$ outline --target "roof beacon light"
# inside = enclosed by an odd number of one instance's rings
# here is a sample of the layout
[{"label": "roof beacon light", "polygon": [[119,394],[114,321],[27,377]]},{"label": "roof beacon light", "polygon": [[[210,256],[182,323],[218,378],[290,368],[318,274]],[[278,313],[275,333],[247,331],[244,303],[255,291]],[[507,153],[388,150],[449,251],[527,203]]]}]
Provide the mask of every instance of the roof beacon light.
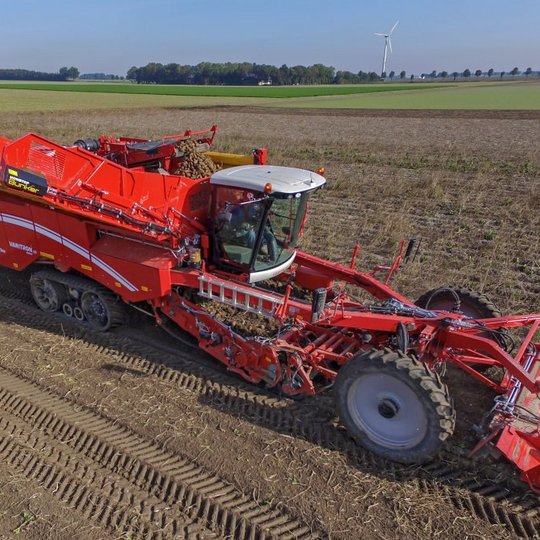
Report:
[{"label": "roof beacon light", "polygon": [[264,192],[267,193],[271,193],[272,189],[272,184],[268,182],[268,183],[265,184],[264,188]]},{"label": "roof beacon light", "polygon": [[324,175],[325,171],[325,168],[321,166],[322,167],[320,167],[316,170],[317,174],[322,175],[320,176]]}]

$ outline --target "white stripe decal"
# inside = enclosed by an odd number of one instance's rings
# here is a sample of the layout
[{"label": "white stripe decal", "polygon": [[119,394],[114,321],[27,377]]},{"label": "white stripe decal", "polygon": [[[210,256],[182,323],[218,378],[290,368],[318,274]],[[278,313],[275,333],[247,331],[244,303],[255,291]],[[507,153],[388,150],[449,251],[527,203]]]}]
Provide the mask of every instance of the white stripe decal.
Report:
[{"label": "white stripe decal", "polygon": [[88,260],[90,260],[90,255],[89,251],[68,239],[64,237],[62,237],[62,242],[64,245],[66,247],[77,253]]},{"label": "white stripe decal", "polygon": [[13,215],[9,214],[4,214],[2,215],[6,218],[11,218],[11,219],[20,221],[33,226],[33,222],[30,220]]},{"label": "white stripe decal", "polygon": [[35,231],[59,243],[62,243],[62,239],[61,235],[42,226],[41,225],[35,224]]},{"label": "white stripe decal", "polygon": [[33,231],[47,237],[71,250],[96,265],[127,288],[130,292],[134,292],[139,289],[134,285],[101,259],[91,253],[86,249],[69,239],[41,225],[20,217],[8,214],[0,213],[0,221],[22,227]]},{"label": "white stripe decal", "polygon": [[124,278],[117,272],[103,261],[97,257],[91,255],[90,260],[97,266],[113,277],[114,277],[129,290],[133,292],[137,290],[131,283]]},{"label": "white stripe decal", "polygon": [[133,285],[106,263],[94,255],[91,254],[80,246],[72,241],[62,237],[61,235],[39,224],[35,224],[36,231],[58,242],[63,244],[70,249],[71,249],[85,258],[95,263],[96,265],[116,279],[121,283],[129,290],[137,290]]},{"label": "white stripe decal", "polygon": [[120,282],[125,288],[132,292],[137,290],[133,285],[107,264],[93,255],[92,254],[91,260],[97,267],[101,269],[108,274],[116,278],[116,280]]},{"label": "white stripe decal", "polygon": [[10,216],[8,216],[4,214],[4,222],[13,224],[14,225],[19,226],[23,228],[29,229],[33,231],[34,229],[33,225],[32,224],[22,220],[20,220],[14,217]]}]

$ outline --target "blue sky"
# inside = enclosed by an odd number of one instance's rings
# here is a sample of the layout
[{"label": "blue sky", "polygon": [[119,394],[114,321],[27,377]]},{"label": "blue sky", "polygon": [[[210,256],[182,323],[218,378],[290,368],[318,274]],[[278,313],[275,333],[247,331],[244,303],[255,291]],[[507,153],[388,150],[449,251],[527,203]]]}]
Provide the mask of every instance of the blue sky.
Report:
[{"label": "blue sky", "polygon": [[491,68],[508,71],[514,67],[540,69],[540,0],[373,0],[366,2],[359,0],[269,0],[263,1],[227,0],[0,0],[1,25],[0,68],[18,67],[53,72],[65,65],[78,67],[82,73],[99,71],[124,75],[131,65],[141,66],[151,61],[166,63],[196,64],[202,61],[244,61],[292,66],[319,63],[353,71],[380,71],[384,40],[372,33],[388,31],[397,19],[400,23],[393,35],[393,54],[389,56],[387,71],[415,73],[445,70],[450,72]]}]

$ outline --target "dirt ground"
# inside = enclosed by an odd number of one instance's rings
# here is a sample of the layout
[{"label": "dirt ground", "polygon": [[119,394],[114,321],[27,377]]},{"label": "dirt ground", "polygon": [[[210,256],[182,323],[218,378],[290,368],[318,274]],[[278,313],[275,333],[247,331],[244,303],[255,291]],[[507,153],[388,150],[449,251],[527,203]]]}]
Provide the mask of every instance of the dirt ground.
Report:
[{"label": "dirt ground", "polygon": [[[540,501],[517,482],[512,468],[485,458],[472,461],[463,458],[473,439],[469,431],[490,405],[489,395],[476,400],[477,389],[467,381],[455,380],[459,431],[446,452],[426,467],[407,467],[386,462],[356,447],[337,424],[331,395],[295,402],[247,385],[200,352],[174,341],[143,319],[135,318],[131,326],[102,336],[61,317],[45,315],[30,304],[23,275],[1,271],[0,284],[0,538],[126,538],[321,538],[351,540],[366,538],[491,538],[536,537],[540,530]],[[414,235],[422,239],[420,253],[393,283],[402,293],[414,298],[436,285],[461,284],[487,294],[506,313],[538,312],[540,285],[540,149],[540,116],[525,112],[489,114],[455,113],[324,112],[217,108],[209,110],[160,110],[0,115],[3,136],[15,137],[31,131],[66,143],[103,133],[150,137],[220,125],[215,149],[245,152],[256,146],[268,146],[272,163],[315,169],[324,165],[329,186],[312,201],[302,249],[336,261],[349,261],[355,243],[362,244],[359,265],[368,268],[391,259],[400,240]]]}]

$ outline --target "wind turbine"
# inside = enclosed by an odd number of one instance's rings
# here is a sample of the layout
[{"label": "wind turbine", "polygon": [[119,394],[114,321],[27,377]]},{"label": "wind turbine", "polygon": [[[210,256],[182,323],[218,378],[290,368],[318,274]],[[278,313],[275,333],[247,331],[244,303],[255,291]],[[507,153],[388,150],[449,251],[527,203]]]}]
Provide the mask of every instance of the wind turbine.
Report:
[{"label": "wind turbine", "polygon": [[387,61],[388,49],[389,48],[392,54],[391,36],[399,22],[398,20],[387,34],[380,33],[376,33],[373,35],[381,36],[385,38],[384,53],[383,57],[381,77],[383,77],[383,74],[386,73],[386,65]]}]

